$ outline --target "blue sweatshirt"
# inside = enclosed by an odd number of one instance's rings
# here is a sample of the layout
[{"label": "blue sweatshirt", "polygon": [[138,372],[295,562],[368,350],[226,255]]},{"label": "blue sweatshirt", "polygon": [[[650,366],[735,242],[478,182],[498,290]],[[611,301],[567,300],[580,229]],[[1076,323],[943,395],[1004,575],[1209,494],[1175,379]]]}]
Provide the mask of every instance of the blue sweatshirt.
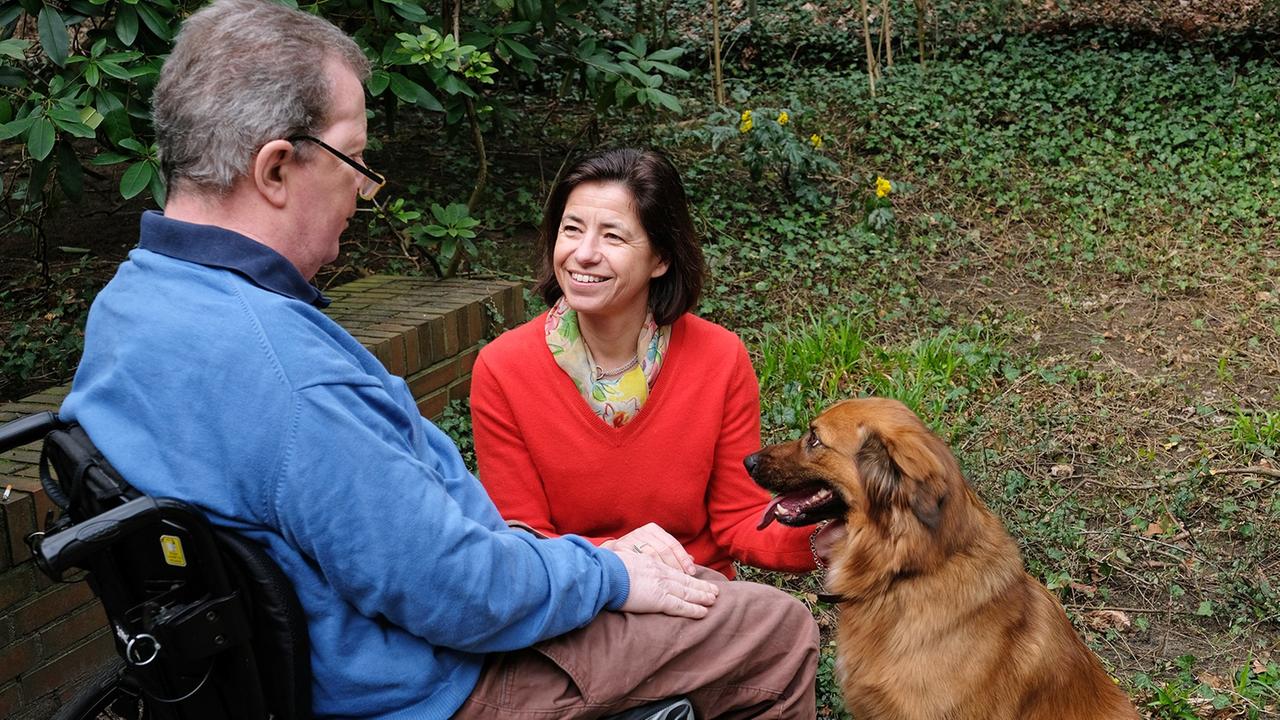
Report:
[{"label": "blue sweatshirt", "polygon": [[316,308],[328,302],[279,254],[246,237],[217,227],[188,224],[152,212],[143,216],[140,243],[92,305],[86,333],[85,352],[61,415],[81,423],[112,464],[145,494],[182,498],[206,511],[211,521],[262,543],[294,584],[307,618],[311,641],[314,709],[318,716],[447,719],[476,685],[485,653],[518,649],[585,625],[601,610],[620,608],[630,590],[625,569],[616,556],[573,536],[545,541],[507,527],[447,436],[421,417],[403,380],[390,374],[357,340]]}]

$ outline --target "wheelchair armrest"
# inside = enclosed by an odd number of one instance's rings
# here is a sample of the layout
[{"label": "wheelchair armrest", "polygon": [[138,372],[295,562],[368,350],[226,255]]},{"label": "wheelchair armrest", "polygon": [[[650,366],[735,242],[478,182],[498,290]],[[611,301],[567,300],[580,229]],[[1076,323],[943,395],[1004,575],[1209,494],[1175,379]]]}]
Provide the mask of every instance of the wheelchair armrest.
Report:
[{"label": "wheelchair armrest", "polygon": [[53,580],[61,580],[64,572],[71,568],[86,568],[86,561],[97,553],[135,531],[155,521],[172,518],[184,520],[192,517],[195,511],[185,503],[167,498],[156,499],[148,496],[141,496],[54,534],[42,537],[32,547],[38,568]]},{"label": "wheelchair armrest", "polygon": [[4,452],[33,442],[42,438],[51,431],[66,427],[53,411],[44,411],[0,425],[0,452]]}]

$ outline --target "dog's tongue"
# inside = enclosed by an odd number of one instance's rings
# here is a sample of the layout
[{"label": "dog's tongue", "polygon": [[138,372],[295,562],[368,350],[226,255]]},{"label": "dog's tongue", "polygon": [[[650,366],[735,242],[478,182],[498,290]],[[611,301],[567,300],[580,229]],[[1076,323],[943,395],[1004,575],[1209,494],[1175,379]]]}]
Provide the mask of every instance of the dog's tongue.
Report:
[{"label": "dog's tongue", "polygon": [[800,518],[806,513],[810,512],[826,503],[832,499],[832,490],[820,487],[781,494],[773,498],[766,507],[756,530],[762,530],[781,516],[781,522],[790,525],[800,522]]},{"label": "dog's tongue", "polygon": [[773,522],[776,518],[775,513],[775,509],[785,496],[779,495],[772,499],[765,509],[756,530],[763,530]]}]

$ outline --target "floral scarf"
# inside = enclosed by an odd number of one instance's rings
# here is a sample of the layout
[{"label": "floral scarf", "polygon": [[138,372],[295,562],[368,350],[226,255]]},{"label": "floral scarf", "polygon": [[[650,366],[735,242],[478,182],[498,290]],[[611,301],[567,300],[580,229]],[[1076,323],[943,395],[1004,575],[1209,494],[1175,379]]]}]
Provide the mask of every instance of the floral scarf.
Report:
[{"label": "floral scarf", "polygon": [[657,326],[650,312],[646,317],[637,340],[638,364],[615,376],[603,377],[581,335],[576,312],[561,298],[548,313],[545,323],[546,342],[558,365],[570,378],[596,415],[609,426],[619,428],[634,419],[647,399],[649,392],[658,375],[666,355],[671,333],[670,326]]}]

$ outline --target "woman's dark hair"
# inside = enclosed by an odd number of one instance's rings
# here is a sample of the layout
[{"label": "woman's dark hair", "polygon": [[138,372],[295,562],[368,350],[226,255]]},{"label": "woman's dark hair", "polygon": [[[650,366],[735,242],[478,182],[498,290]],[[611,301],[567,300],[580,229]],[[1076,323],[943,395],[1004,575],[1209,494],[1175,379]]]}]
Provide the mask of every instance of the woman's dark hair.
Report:
[{"label": "woman's dark hair", "polygon": [[549,196],[541,225],[541,273],[535,289],[550,307],[563,295],[554,272],[554,251],[559,228],[569,195],[577,187],[585,183],[617,183],[627,188],[633,197],[639,218],[657,256],[669,265],[666,273],[650,281],[649,306],[658,325],[668,325],[695,307],[700,297],[705,269],[703,255],[694,230],[685,192],[677,170],[666,156],[652,150],[612,149],[582,158],[567,170]]}]

